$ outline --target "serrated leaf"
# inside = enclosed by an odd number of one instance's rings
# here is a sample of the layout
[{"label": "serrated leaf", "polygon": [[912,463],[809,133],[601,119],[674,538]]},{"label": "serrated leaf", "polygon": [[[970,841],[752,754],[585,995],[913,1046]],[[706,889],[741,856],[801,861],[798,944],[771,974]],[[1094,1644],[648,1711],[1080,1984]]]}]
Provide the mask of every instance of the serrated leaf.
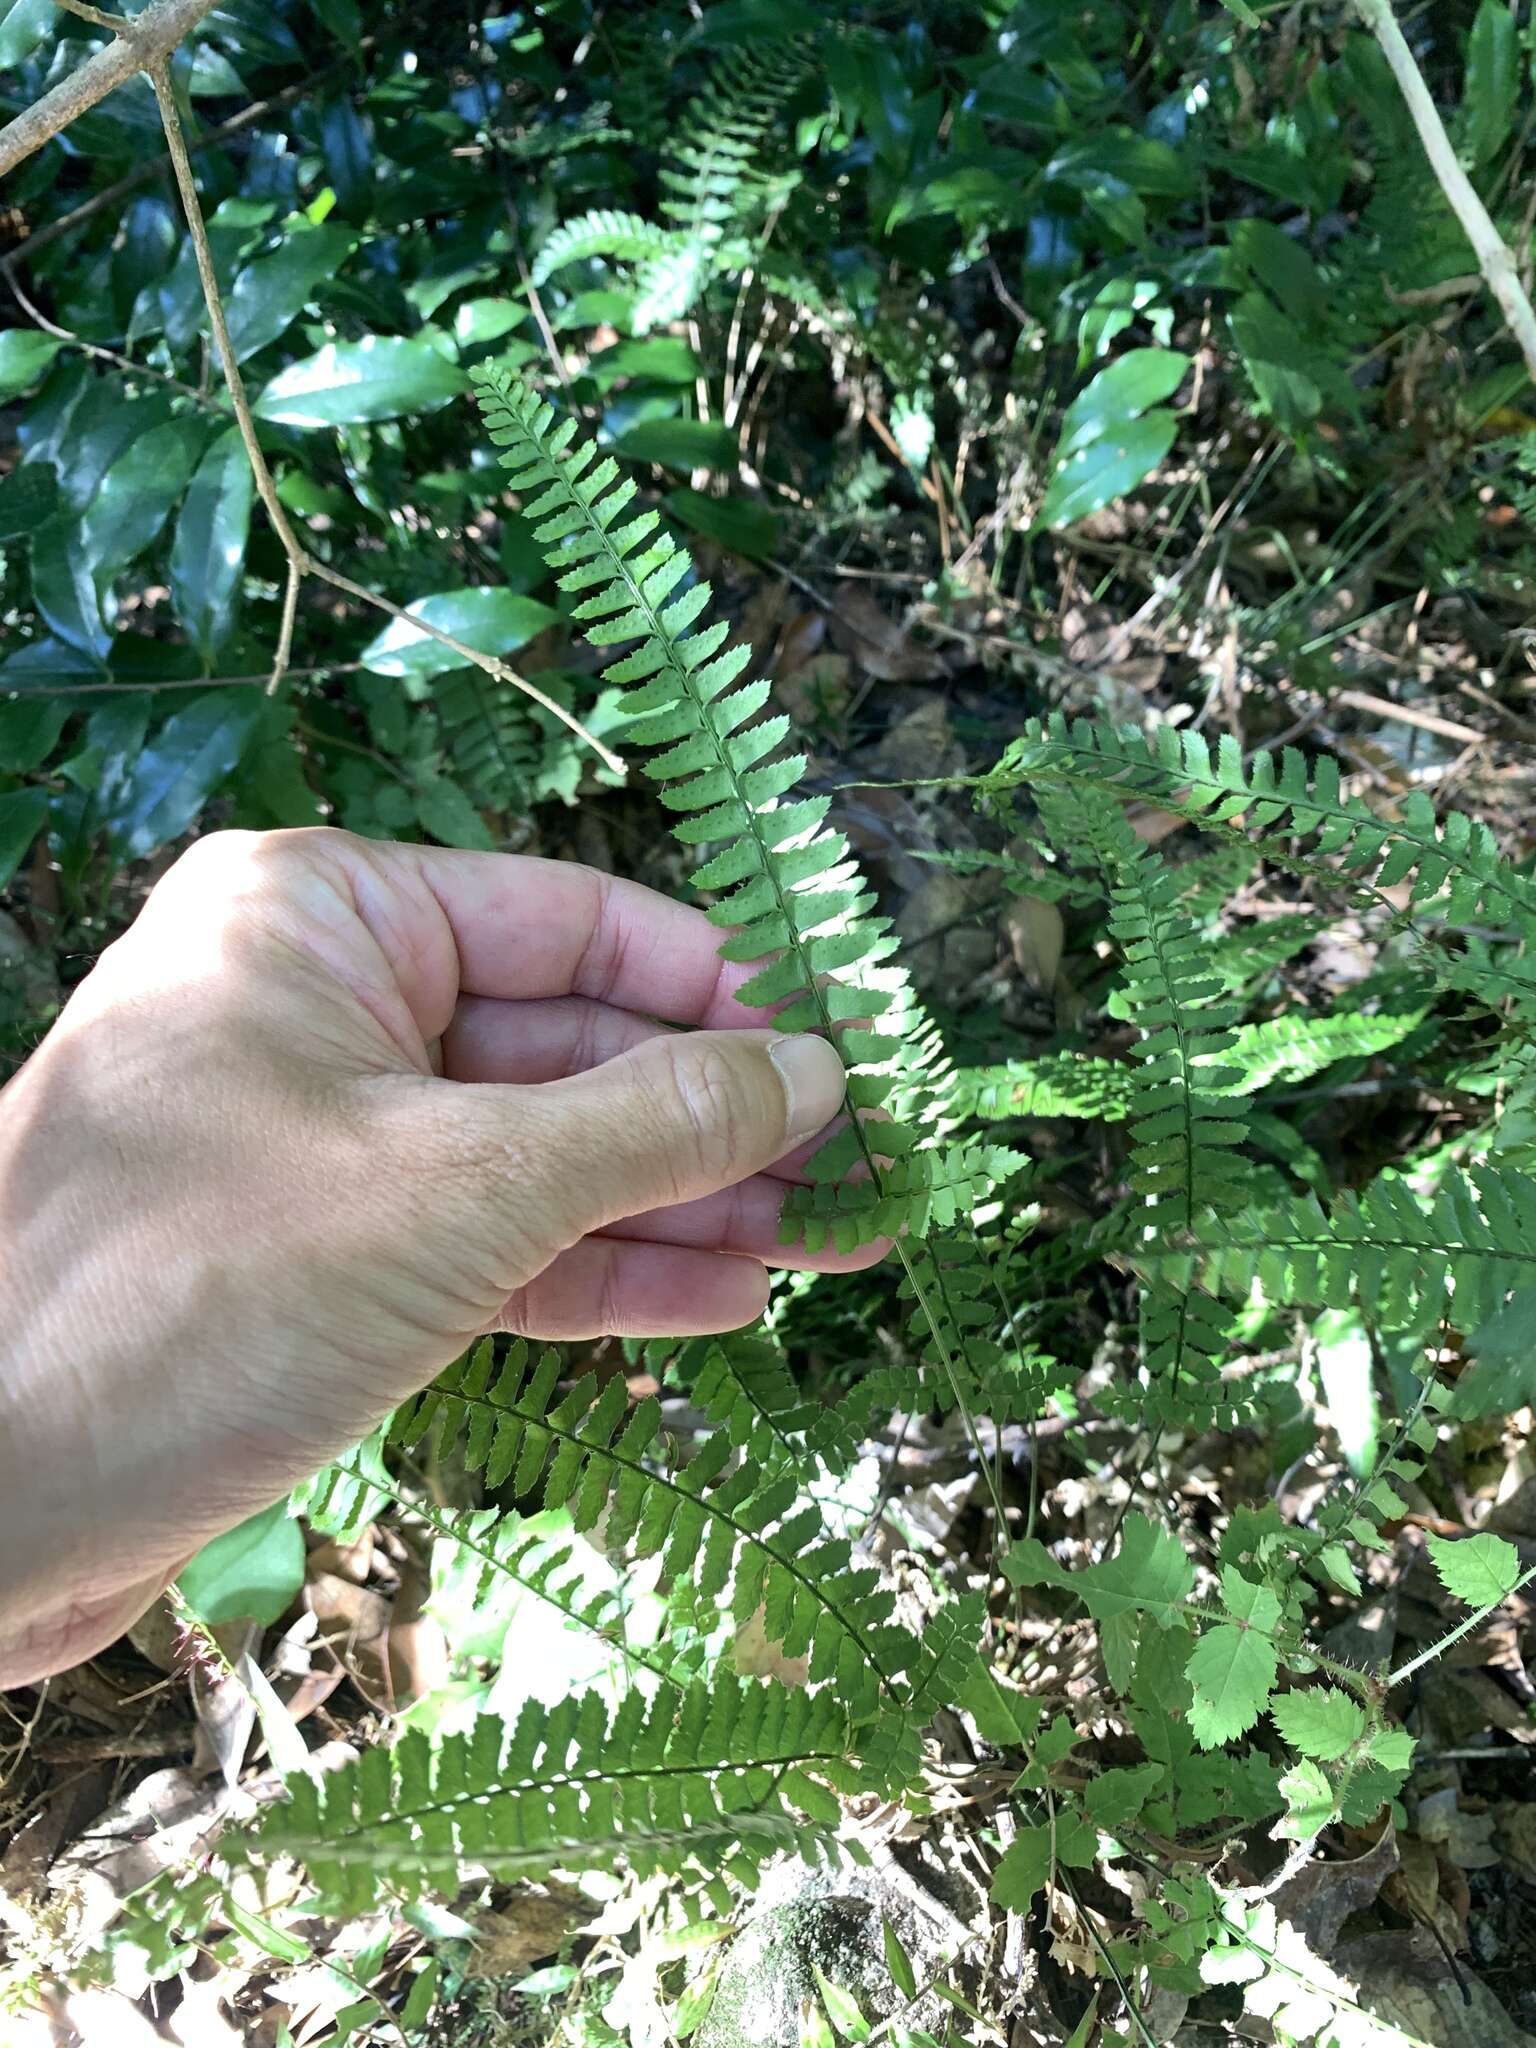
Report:
[{"label": "serrated leaf", "polygon": [[1097,1620],[1106,1621],[1128,1613],[1144,1613],[1164,1628],[1183,1624],[1182,1609],[1194,1587],[1194,1566],[1173,1534],[1137,1512],[1127,1516],[1116,1555],[1099,1564],[1070,1571],[1057,1563],[1038,1539],[1021,1540],[1002,1560],[1002,1572],[1017,1585],[1053,1585],[1074,1594]]},{"label": "serrated leaf", "polygon": [[1286,1694],[1271,1701],[1270,1713],[1284,1740],[1305,1757],[1325,1762],[1338,1760],[1360,1739],[1366,1727],[1363,1707],[1335,1686],[1320,1686]]},{"label": "serrated leaf", "polygon": [[990,1892],[994,1903],[1006,1909],[1026,1911],[1039,1891],[1044,1887],[1056,1866],[1086,1867],[1092,1862],[1097,1846],[1097,1830],[1083,1814],[1059,1811],[1054,1825],[1020,1826],[994,1873]]},{"label": "serrated leaf", "polygon": [[1194,1694],[1189,1713],[1189,1726],[1201,1748],[1212,1749],[1246,1732],[1262,1713],[1277,1678],[1278,1662],[1274,1641],[1259,1629],[1224,1623],[1204,1631],[1195,1645],[1185,1669]]},{"label": "serrated leaf", "polygon": [[1482,1533],[1465,1538],[1449,1539],[1430,1534],[1427,1538],[1429,1552],[1443,1586],[1452,1596],[1477,1609],[1495,1607],[1507,1598],[1522,1574],[1519,1554],[1511,1543],[1492,1534]]}]

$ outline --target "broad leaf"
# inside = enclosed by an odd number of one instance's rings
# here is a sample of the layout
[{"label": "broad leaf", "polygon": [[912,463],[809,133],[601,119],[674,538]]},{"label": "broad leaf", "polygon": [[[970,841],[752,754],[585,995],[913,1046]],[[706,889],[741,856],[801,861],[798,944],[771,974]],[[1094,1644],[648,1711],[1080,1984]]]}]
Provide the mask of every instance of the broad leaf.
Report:
[{"label": "broad leaf", "polygon": [[1037,1538],[1021,1540],[1002,1560],[1002,1572],[1017,1585],[1049,1584],[1070,1592],[1101,1622],[1126,1613],[1142,1612],[1163,1628],[1181,1624],[1182,1609],[1194,1586],[1194,1566],[1173,1534],[1139,1513],[1128,1514],[1116,1555],[1099,1564],[1071,1571],[1059,1565]]},{"label": "broad leaf", "polygon": [[170,585],[178,613],[203,658],[211,663],[233,629],[240,594],[255,486],[238,430],[232,426],[220,434],[201,460],[183,499],[170,559]]},{"label": "broad leaf", "polygon": [[269,382],[253,409],[259,418],[301,428],[318,428],[386,419],[440,408],[469,388],[465,374],[420,336],[409,338],[370,336],[356,342],[329,343],[315,354],[284,369]]},{"label": "broad leaf", "polygon": [[1097,1844],[1097,1829],[1083,1814],[1063,1807],[1058,1810],[1054,1824],[1019,1827],[992,1877],[991,1898],[999,1907],[1025,1912],[1058,1866],[1084,1868],[1092,1863]]},{"label": "broad leaf", "polygon": [[[411,602],[409,611],[485,655],[503,656],[527,643],[562,615],[537,600],[499,588],[477,587],[435,593]],[[377,674],[422,679],[464,665],[462,656],[405,621],[394,619],[362,650],[362,664]]]},{"label": "broad leaf", "polygon": [[99,579],[109,578],[137,557],[154,540],[187,486],[208,435],[204,423],[197,418],[180,417],[162,423],[131,443],[117,456],[97,491],[83,521],[83,535],[93,571]]},{"label": "broad leaf", "polygon": [[214,1539],[195,1555],[178,1576],[177,1585],[190,1607],[209,1627],[246,1618],[266,1627],[277,1619],[297,1595],[304,1582],[305,1550],[303,1535],[285,1500],[279,1502]]},{"label": "broad leaf", "polygon": [[734,473],[739,463],[739,452],[735,433],[718,422],[678,418],[644,420],[631,427],[614,442],[615,452],[631,462],[654,462],[680,471],[702,468]]},{"label": "broad leaf", "polygon": [[182,834],[193,824],[207,799],[235,769],[262,716],[267,699],[258,687],[217,688],[196,695],[161,726],[136,757],[126,763],[106,818],[126,857],[139,858]]},{"label": "broad leaf", "polygon": [[1493,1608],[1509,1596],[1522,1574],[1519,1553],[1512,1543],[1487,1532],[1465,1538],[1447,1539],[1431,1534],[1425,1539],[1433,1562],[1444,1587],[1453,1597],[1476,1609]]},{"label": "broad leaf", "polygon": [[279,337],[313,296],[321,282],[336,275],[356,244],[356,237],[344,229],[322,226],[293,228],[275,252],[252,261],[240,272],[228,297],[227,318],[237,358],[242,361]]},{"label": "broad leaf", "polygon": [[1473,169],[1489,163],[1505,145],[1512,131],[1519,97],[1519,31],[1515,16],[1503,0],[1481,0],[1469,39],[1463,106],[1463,147]]},{"label": "broad leaf", "polygon": [[47,818],[49,802],[47,790],[39,788],[26,788],[0,794],[0,886],[7,884],[25,857]]},{"label": "broad leaf", "polygon": [[58,338],[25,329],[14,328],[0,334],[0,401],[13,398],[41,378],[63,345]]},{"label": "broad leaf", "polygon": [[1070,453],[1107,434],[1120,422],[1131,420],[1173,395],[1191,365],[1191,359],[1180,351],[1142,347],[1128,352],[1099,372],[1065,411],[1057,452],[1058,466]]},{"label": "broad leaf", "polygon": [[1291,1692],[1271,1700],[1270,1714],[1285,1741],[1304,1756],[1323,1762],[1337,1761],[1360,1740],[1365,1731],[1365,1714],[1359,1703],[1335,1686],[1325,1685]]},{"label": "broad leaf", "polygon": [[1164,410],[1155,410],[1142,418],[1114,425],[1103,438],[1077,448],[1054,474],[1040,507],[1038,525],[1053,530],[1080,521],[1137,486],[1157,468],[1172,447],[1177,431],[1176,415]]}]

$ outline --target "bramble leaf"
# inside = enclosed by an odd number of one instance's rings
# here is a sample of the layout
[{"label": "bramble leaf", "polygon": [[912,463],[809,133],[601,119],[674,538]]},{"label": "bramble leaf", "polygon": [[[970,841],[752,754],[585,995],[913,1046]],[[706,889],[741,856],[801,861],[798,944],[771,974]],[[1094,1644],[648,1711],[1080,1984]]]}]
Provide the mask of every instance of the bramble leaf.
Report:
[{"label": "bramble leaf", "polygon": [[1322,1686],[1289,1693],[1273,1700],[1269,1711],[1283,1738],[1304,1756],[1323,1762],[1338,1760],[1361,1738],[1365,1729],[1364,1709],[1336,1686]]}]

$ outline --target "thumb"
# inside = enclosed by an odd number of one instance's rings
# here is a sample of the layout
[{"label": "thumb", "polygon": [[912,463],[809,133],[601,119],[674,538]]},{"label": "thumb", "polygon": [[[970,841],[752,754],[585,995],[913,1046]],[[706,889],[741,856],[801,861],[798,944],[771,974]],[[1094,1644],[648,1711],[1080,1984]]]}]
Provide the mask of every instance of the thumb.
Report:
[{"label": "thumb", "polygon": [[833,1046],[815,1036],[731,1030],[659,1035],[583,1074],[534,1087],[475,1088],[490,1113],[517,1124],[515,1152],[554,1224],[568,1241],[624,1217],[715,1193],[761,1170],[825,1127],[841,1110],[847,1075]]}]

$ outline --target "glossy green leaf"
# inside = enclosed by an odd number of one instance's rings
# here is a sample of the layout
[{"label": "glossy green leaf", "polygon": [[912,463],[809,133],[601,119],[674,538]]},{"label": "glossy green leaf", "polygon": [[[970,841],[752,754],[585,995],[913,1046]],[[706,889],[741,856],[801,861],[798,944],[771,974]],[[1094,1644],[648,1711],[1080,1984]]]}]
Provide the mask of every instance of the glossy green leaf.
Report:
[{"label": "glossy green leaf", "polygon": [[179,617],[204,658],[211,663],[234,626],[240,597],[254,492],[249,464],[237,429],[231,425],[210,445],[198,466],[183,499],[170,558],[170,587]]},{"label": "glossy green leaf", "polygon": [[917,1979],[913,1965],[888,1916],[882,1915],[882,1939],[885,1961],[893,1982],[903,1998],[911,2001],[917,1994]]},{"label": "glossy green leaf", "polygon": [[67,699],[40,697],[0,698],[0,770],[14,774],[27,774],[40,767],[52,751],[68,718],[71,708]]},{"label": "glossy green leaf", "polygon": [[1138,419],[1121,422],[1097,440],[1077,448],[1054,474],[1040,507],[1038,525],[1055,530],[1081,520],[1135,488],[1155,470],[1168,454],[1177,435],[1177,417],[1170,412],[1159,408]]},{"label": "glossy green leaf", "polygon": [[[521,594],[494,587],[477,587],[436,593],[414,601],[407,607],[413,614],[482,653],[501,657],[520,647],[560,618],[560,614],[545,604]],[[403,620],[392,620],[362,651],[362,663],[377,674],[422,679],[464,664],[462,656]]]},{"label": "glossy green leaf", "polygon": [[209,1627],[245,1618],[266,1627],[276,1621],[296,1596],[304,1582],[305,1549],[302,1531],[283,1500],[210,1541],[179,1573],[176,1585],[195,1614]]},{"label": "glossy green leaf", "polygon": [[83,519],[84,544],[97,579],[107,579],[134,559],[154,541],[187,486],[208,437],[206,424],[197,417],[183,416],[162,423],[128,445],[114,458]]},{"label": "glossy green leaf", "polygon": [[677,418],[644,420],[631,427],[614,442],[615,452],[630,462],[654,462],[680,471],[701,468],[733,473],[738,465],[739,455],[735,433],[718,422]]},{"label": "glossy green leaf", "polygon": [[235,770],[260,720],[267,700],[261,688],[246,686],[199,692],[166,720],[125,768],[110,805],[108,824],[127,858],[142,857],[185,832],[193,824],[206,801]]},{"label": "glossy green leaf", "polygon": [[21,647],[0,661],[0,691],[44,694],[86,686],[95,688],[106,682],[108,671],[103,663],[71,645],[49,635]]},{"label": "glossy green leaf", "polygon": [[302,428],[317,428],[386,419],[438,409],[469,388],[465,374],[421,337],[406,338],[370,336],[359,341],[327,344],[317,353],[280,371],[268,384],[253,409],[261,419]]},{"label": "glossy green leaf", "polygon": [[28,536],[62,511],[57,476],[51,464],[39,461],[22,464],[0,479],[0,542]]},{"label": "glossy green leaf", "polygon": [[859,2043],[865,2041],[870,2034],[870,2023],[863,2015],[856,1999],[846,1988],[829,1979],[819,1966],[813,1963],[813,1969],[824,2007],[840,2039]]},{"label": "glossy green leaf", "polygon": [[53,635],[87,655],[100,659],[111,645],[110,603],[104,604],[79,520],[64,516],[53,520],[33,535],[31,549],[33,602]]},{"label": "glossy green leaf", "polygon": [[0,334],[0,400],[9,400],[40,380],[63,346],[61,339],[27,329],[13,328]]},{"label": "glossy green leaf", "polygon": [[1065,411],[1057,451],[1058,465],[1073,451],[1109,434],[1113,428],[1136,417],[1172,396],[1191,366],[1191,358],[1179,351],[1142,347],[1127,352],[1098,373]]},{"label": "glossy green leaf", "polygon": [[52,0],[0,0],[0,71],[14,70],[50,35],[60,17]]},{"label": "glossy green leaf", "polygon": [[255,259],[241,270],[228,297],[226,310],[231,337],[238,360],[243,361],[282,335],[313,296],[321,283],[337,274],[356,245],[356,236],[342,228],[293,226],[275,252]]},{"label": "glossy green leaf", "polygon": [[46,820],[49,806],[48,792],[39,788],[26,788],[0,794],[0,888],[8,883],[24,859]]},{"label": "glossy green leaf", "polygon": [[779,520],[769,508],[738,498],[714,498],[684,487],[667,494],[666,506],[685,526],[748,560],[764,561],[772,558],[778,543]]}]

